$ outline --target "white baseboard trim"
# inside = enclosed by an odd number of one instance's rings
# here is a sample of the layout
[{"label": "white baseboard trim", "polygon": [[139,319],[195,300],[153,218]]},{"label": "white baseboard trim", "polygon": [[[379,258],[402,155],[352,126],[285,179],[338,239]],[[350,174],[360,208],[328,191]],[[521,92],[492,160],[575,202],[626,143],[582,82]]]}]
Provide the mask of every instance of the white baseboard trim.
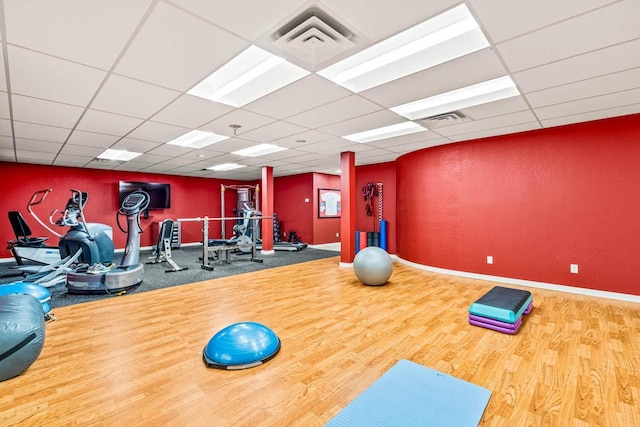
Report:
[{"label": "white baseboard trim", "polygon": [[353,268],[353,263],[339,262],[339,267],[344,268]]},{"label": "white baseboard trim", "polygon": [[640,296],[628,294],[597,290],[549,283],[532,281],[521,279],[496,276],[446,269],[419,264],[399,258],[396,254],[391,257],[403,264],[419,269],[444,274],[474,279],[510,284],[563,292],[625,301],[629,302],[640,303]]}]

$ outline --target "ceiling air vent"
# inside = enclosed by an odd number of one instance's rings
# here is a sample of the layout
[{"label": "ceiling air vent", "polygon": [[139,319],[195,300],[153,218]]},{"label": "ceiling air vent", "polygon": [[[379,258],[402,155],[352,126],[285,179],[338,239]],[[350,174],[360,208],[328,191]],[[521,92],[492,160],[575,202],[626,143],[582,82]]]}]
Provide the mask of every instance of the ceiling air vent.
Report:
[{"label": "ceiling air vent", "polygon": [[288,56],[292,56],[306,64],[307,68],[314,69],[321,63],[351,49],[355,46],[355,35],[336,20],[316,6],[312,6],[275,31],[272,35],[272,46]]},{"label": "ceiling air vent", "polygon": [[430,129],[440,128],[452,125],[471,121],[472,119],[460,111],[454,111],[440,114],[420,119],[420,122]]}]

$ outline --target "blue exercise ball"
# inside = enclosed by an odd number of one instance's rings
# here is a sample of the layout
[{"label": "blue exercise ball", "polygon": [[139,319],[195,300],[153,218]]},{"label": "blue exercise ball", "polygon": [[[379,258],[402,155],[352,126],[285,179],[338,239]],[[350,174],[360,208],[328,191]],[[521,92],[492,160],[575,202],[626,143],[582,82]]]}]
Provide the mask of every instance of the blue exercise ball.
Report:
[{"label": "blue exercise ball", "polygon": [[386,284],[393,272],[393,263],[389,254],[382,248],[371,246],[360,250],[356,255],[353,262],[353,269],[355,274],[360,281],[366,285],[375,286]]},{"label": "blue exercise ball", "polygon": [[45,339],[45,321],[42,312],[42,305],[36,298],[27,294],[13,293],[0,296],[0,382],[15,377],[26,371],[39,356],[43,348]]},{"label": "blue exercise ball", "polygon": [[271,359],[279,352],[281,345],[280,340],[272,330],[261,324],[253,322],[241,322],[225,327],[214,335],[203,350],[203,358],[206,365],[213,368],[233,370],[251,368],[262,364]]}]

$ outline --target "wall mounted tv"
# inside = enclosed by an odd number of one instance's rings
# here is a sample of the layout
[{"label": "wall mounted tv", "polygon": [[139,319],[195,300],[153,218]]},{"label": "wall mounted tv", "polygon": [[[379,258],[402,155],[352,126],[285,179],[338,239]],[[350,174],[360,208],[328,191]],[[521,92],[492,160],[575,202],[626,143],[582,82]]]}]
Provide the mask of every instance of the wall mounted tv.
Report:
[{"label": "wall mounted tv", "polygon": [[150,195],[150,202],[148,210],[166,209],[170,208],[170,184],[161,183],[145,182],[121,181],[119,183],[119,202],[121,206],[125,197],[129,194],[137,190],[142,190],[146,192]]}]

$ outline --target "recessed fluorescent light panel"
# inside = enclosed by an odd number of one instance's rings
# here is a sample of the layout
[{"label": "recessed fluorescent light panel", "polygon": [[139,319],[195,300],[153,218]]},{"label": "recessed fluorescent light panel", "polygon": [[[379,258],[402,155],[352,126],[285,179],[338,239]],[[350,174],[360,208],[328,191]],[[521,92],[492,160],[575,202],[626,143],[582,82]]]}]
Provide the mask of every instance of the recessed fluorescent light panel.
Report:
[{"label": "recessed fluorescent light panel", "polygon": [[207,170],[220,171],[227,171],[242,168],[247,166],[245,165],[241,165],[233,163],[225,163],[206,168]]},{"label": "recessed fluorescent light panel", "polygon": [[425,128],[412,122],[404,122],[397,124],[383,127],[366,131],[345,136],[343,138],[360,143],[364,143],[400,136],[428,130]]},{"label": "recessed fluorescent light panel", "polygon": [[193,130],[173,140],[167,142],[167,144],[193,148],[202,148],[229,138],[228,136],[219,135],[214,133],[197,130]]},{"label": "recessed fluorescent light panel", "polygon": [[141,155],[143,153],[132,152],[124,150],[107,149],[104,152],[97,156],[97,158],[102,159],[118,161],[128,161]]},{"label": "recessed fluorescent light panel", "polygon": [[518,90],[512,80],[509,76],[502,77],[465,87],[433,96],[391,108],[391,110],[411,120],[419,119],[487,103],[520,95]]},{"label": "recessed fluorescent light panel", "polygon": [[489,43],[466,6],[462,4],[358,53],[318,72],[318,74],[356,93],[406,76],[488,47]]},{"label": "recessed fluorescent light panel", "polygon": [[239,150],[231,153],[236,155],[252,157],[257,157],[281,151],[288,149],[286,148],[271,144],[260,144],[258,145]]},{"label": "recessed fluorescent light panel", "polygon": [[281,88],[309,74],[309,72],[281,58],[255,46],[251,46],[246,50],[199,83],[187,93],[199,97],[236,107],[240,107]]}]

